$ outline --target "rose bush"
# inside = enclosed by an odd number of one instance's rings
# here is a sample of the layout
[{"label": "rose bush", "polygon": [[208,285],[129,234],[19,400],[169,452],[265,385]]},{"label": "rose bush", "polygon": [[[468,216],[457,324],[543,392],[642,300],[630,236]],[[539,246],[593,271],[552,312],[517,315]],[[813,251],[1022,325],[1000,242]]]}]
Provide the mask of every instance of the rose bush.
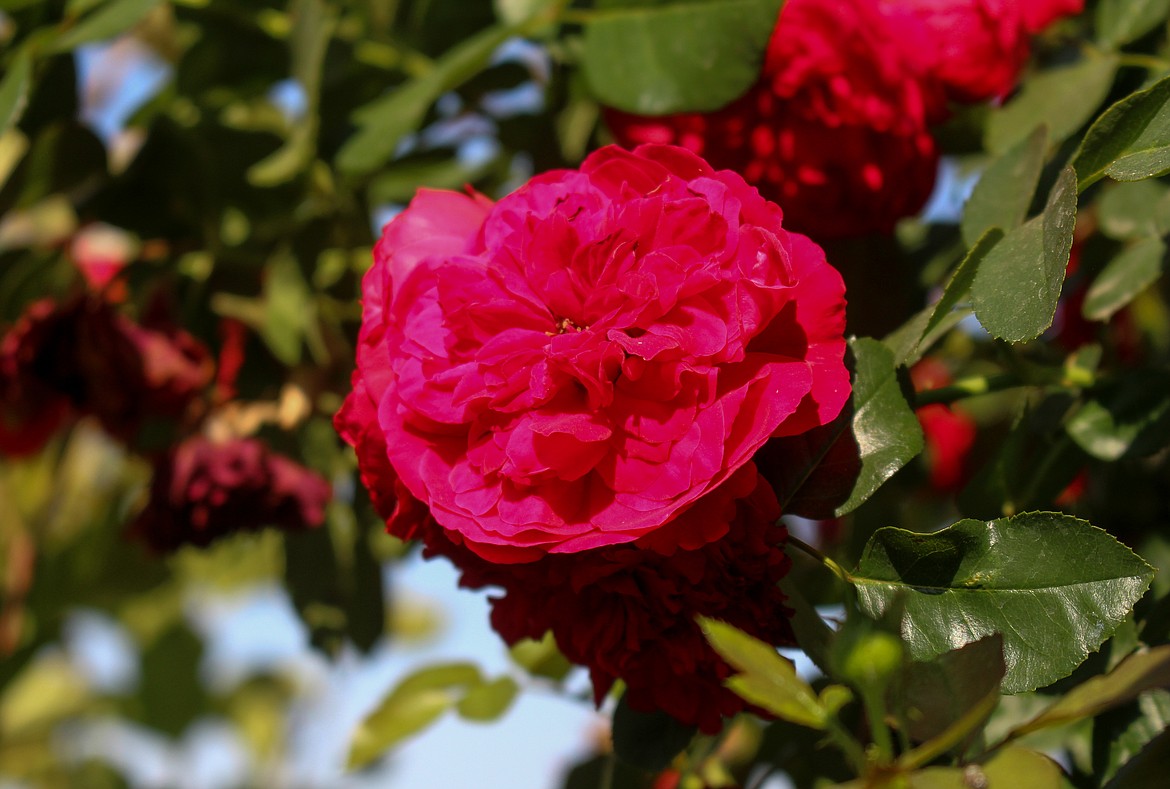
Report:
[{"label": "rose bush", "polygon": [[926,124],[943,113],[943,97],[929,70],[935,60],[933,40],[914,14],[885,12],[876,0],[791,0],[783,9],[767,49],[760,80],[743,96],[718,112],[647,118],[610,110],[606,122],[619,142],[625,145],[650,142],[679,144],[696,152],[717,167],[733,169],[783,207],[788,227],[821,238],[888,232],[896,221],[921,209],[933,187],[938,154]]},{"label": "rose bush", "polygon": [[[340,431],[358,450],[365,481],[383,497],[400,484],[428,508],[437,522],[477,554],[492,561],[513,562],[625,543],[648,536],[727,481],[771,436],[798,433],[835,417],[849,393],[845,366],[843,281],[814,243],[781,227],[782,213],[731,172],[715,170],[685,149],[649,145],[630,153],[611,146],[591,155],[578,171],[548,172],[494,205],[481,197],[424,190],[385,230],[364,283],[363,320],[353,390],[336,420]],[[720,536],[725,526],[697,521],[675,539],[696,547]]]}]

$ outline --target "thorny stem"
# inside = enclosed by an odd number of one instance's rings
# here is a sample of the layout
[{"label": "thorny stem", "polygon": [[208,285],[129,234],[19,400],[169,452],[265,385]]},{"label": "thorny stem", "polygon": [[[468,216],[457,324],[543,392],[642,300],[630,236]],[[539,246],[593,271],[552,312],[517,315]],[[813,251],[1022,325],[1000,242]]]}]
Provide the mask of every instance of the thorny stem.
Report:
[{"label": "thorny stem", "polygon": [[978,376],[961,379],[952,385],[915,393],[913,405],[915,409],[935,403],[947,404],[966,398],[1028,385],[1010,372],[987,376]]},{"label": "thorny stem", "polygon": [[1152,71],[1166,71],[1170,70],[1170,61],[1153,56],[1134,53],[1125,53],[1118,56],[1118,63],[1123,66],[1128,66],[1146,69]]},{"label": "thorny stem", "polygon": [[885,707],[881,692],[871,688],[862,692],[862,699],[867,715],[872,736],[881,758],[883,764],[891,764],[894,760],[894,749],[890,731],[885,721]]},{"label": "thorny stem", "polygon": [[616,763],[616,756],[615,752],[611,750],[606,756],[602,768],[599,789],[613,789],[614,778]]},{"label": "thorny stem", "polygon": [[799,549],[813,558],[822,564],[836,575],[843,581],[850,582],[851,578],[848,572],[833,560],[814,547],[795,537],[790,534],[787,540],[788,544]]}]

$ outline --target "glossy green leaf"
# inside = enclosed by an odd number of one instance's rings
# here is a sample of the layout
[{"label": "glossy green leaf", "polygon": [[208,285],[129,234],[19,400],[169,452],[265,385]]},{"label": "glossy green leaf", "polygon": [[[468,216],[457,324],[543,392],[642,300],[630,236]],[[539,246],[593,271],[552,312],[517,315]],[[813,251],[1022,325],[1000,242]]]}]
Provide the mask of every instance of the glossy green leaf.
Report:
[{"label": "glossy green leaf", "polygon": [[377,169],[391,159],[403,137],[420,126],[432,104],[444,93],[454,89],[473,77],[484,68],[497,48],[516,32],[514,27],[496,26],[486,29],[457,45],[435,62],[429,72],[395,88],[389,93],[358,109],[352,117],[360,128],[345,143],[338,152],[336,163],[341,171],[352,174],[362,174]]},{"label": "glossy green leaf", "polygon": [[1160,237],[1152,237],[1137,242],[1112,259],[1094,280],[1087,293],[1082,308],[1083,315],[1091,320],[1105,321],[1126,305],[1161,276],[1167,253],[1167,247]]},{"label": "glossy green leaf", "polygon": [[1017,228],[1026,218],[1041,172],[1048,145],[1047,125],[1041,124],[1030,134],[993,162],[981,176],[964,207],[961,228],[964,242],[972,249],[991,228],[998,228],[1006,232]]},{"label": "glossy green leaf", "polygon": [[1137,370],[1100,389],[1067,421],[1066,428],[1068,434],[1084,451],[1101,460],[1114,461],[1123,457],[1148,455],[1161,449],[1170,433],[1170,376],[1163,372],[1154,370]]},{"label": "glossy green leaf", "polygon": [[26,51],[18,54],[11,63],[0,81],[0,136],[4,135],[19,119],[27,103],[31,79],[32,66],[30,55]]},{"label": "glossy green leaf", "polygon": [[946,319],[956,307],[968,296],[982,262],[992,250],[1004,237],[1004,231],[997,226],[990,228],[972,244],[970,249],[948,282],[941,297],[934,307],[924,327],[919,342],[919,347],[943,325]]},{"label": "glossy green leaf", "polygon": [[1060,142],[1074,133],[1091,118],[1110,90],[1118,64],[1115,56],[1090,56],[1077,63],[1048,70],[1027,80],[1018,95],[992,114],[987,123],[985,144],[992,153],[1004,153],[1029,136],[1040,125],[1047,125],[1052,143]]},{"label": "glossy green leaf", "polygon": [[1152,31],[1165,21],[1170,12],[1170,0],[1100,0],[1096,12],[1096,27],[1099,44],[1106,47],[1118,47],[1134,41]]},{"label": "glossy green leaf", "polygon": [[782,0],[687,0],[670,4],[598,10],[586,23],[582,67],[591,90],[600,102],[635,114],[656,115],[682,111],[710,111],[723,106],[744,93],[759,77],[761,60],[782,5]]},{"label": "glossy green leaf", "polygon": [[1102,233],[1112,239],[1125,241],[1142,239],[1170,232],[1170,187],[1159,181],[1150,179],[1141,181],[1113,183],[1106,189],[1096,204],[1098,223]]},{"label": "glossy green leaf", "polygon": [[634,710],[627,704],[627,699],[624,695],[619,701],[614,713],[612,729],[614,752],[622,761],[651,772],[662,770],[690,743],[696,732],[696,728],[682,723],[662,711],[642,712]]},{"label": "glossy green leaf", "polygon": [[1040,729],[1064,724],[1098,715],[1104,711],[1134,699],[1147,690],[1170,687],[1170,646],[1162,646],[1131,654],[1106,675],[1093,677],[1074,688],[1038,716],[1014,730],[1013,736],[1020,736]]},{"label": "glossy green leaf", "polygon": [[503,676],[492,681],[471,687],[458,703],[456,708],[460,716],[467,720],[486,722],[496,720],[509,709],[519,690],[517,683],[511,677]]},{"label": "glossy green leaf", "polygon": [[1052,190],[1044,212],[1006,235],[983,259],[971,285],[975,312],[984,327],[995,337],[1013,342],[1021,342],[1037,338],[1053,321],[1071,250],[1076,219],[1076,178],[1071,168],[1065,168]]},{"label": "glossy green leaf", "polygon": [[1170,169],[1170,77],[1165,77],[1150,87],[1133,93],[1109,107],[1091,126],[1074,157],[1072,164],[1078,175],[1078,183],[1081,190],[1107,175],[1119,181],[1130,181],[1159,175]]},{"label": "glossy green leaf", "polygon": [[924,443],[921,428],[904,396],[895,370],[893,353],[879,341],[867,337],[851,340],[853,367],[852,396],[839,417],[827,425],[799,436],[777,440],[763,451],[777,453],[785,459],[779,464],[762,463],[788,512],[816,518],[839,516],[854,510],[870,497],[884,482],[922,451]]},{"label": "glossy green leaf", "polygon": [[61,52],[72,50],[81,45],[111,38],[125,31],[143,18],[161,0],[112,0],[94,11],[64,33],[53,42],[52,51]]},{"label": "glossy green leaf", "polygon": [[1014,693],[1045,686],[1067,675],[1109,637],[1147,588],[1153,575],[1152,568],[1107,533],[1083,521],[1054,513],[1030,513],[986,522],[965,519],[935,534],[917,534],[894,528],[880,529],[871,539],[853,576],[862,610],[876,619],[898,601],[904,605],[902,631],[915,660],[927,660],[995,633],[1003,636],[1005,665],[1004,692]]},{"label": "glossy green leaf", "polygon": [[797,676],[794,665],[778,654],[775,648],[758,640],[723,622],[711,619],[700,619],[700,623],[708,640],[717,653],[739,672],[727,681],[726,685],[743,698],[767,710],[777,717],[807,727],[821,729],[826,726],[827,712],[811,687]]},{"label": "glossy green leaf", "polygon": [[404,679],[358,727],[351,742],[348,763],[350,769],[360,768],[374,761],[394,745],[428,727],[464,696],[467,690],[480,684],[482,680],[479,670],[472,664],[454,663],[434,666],[419,670]]}]

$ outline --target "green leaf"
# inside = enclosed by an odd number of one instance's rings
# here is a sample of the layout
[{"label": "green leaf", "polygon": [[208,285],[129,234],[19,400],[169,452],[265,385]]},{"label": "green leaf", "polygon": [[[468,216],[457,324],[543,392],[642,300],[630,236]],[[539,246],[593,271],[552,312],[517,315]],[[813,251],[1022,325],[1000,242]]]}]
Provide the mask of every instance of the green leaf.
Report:
[{"label": "green leaf", "polygon": [[1019,736],[1048,727],[1061,725],[1096,716],[1107,710],[1134,699],[1145,691],[1170,686],[1170,645],[1131,654],[1106,675],[1094,677],[1074,688],[1039,715],[1013,731],[1012,736]]},{"label": "green leaf", "polygon": [[954,724],[990,694],[998,691],[1006,669],[1003,654],[1003,638],[996,633],[945,653],[933,660],[912,662],[906,669],[900,688],[910,737],[917,742],[927,741]]},{"label": "green leaf", "polygon": [[1099,716],[1093,723],[1093,773],[1108,781],[1126,764],[1138,758],[1140,753],[1153,740],[1170,727],[1170,691],[1154,690],[1140,695],[1137,700]]},{"label": "green leaf", "polygon": [[457,711],[462,718],[473,721],[486,722],[495,720],[501,716],[509,709],[519,690],[517,683],[510,677],[504,676],[492,681],[471,687],[466,694],[457,704]]},{"label": "green leaf", "polygon": [[883,528],[873,535],[853,577],[862,610],[876,619],[899,600],[905,605],[901,631],[915,660],[927,660],[997,632],[1003,636],[1006,670],[1002,689],[1011,694],[1045,686],[1069,674],[1114,631],[1151,582],[1153,571],[1146,563],[1104,531],[1078,519],[1054,513],[1026,513],[1015,517],[989,521],[963,520],[935,534],[917,534],[894,528]]},{"label": "green leaf", "polygon": [[502,22],[510,25],[521,24],[534,17],[552,4],[552,0],[493,0],[493,5],[497,18]]},{"label": "green leaf", "polygon": [[1160,237],[1152,237],[1137,242],[1126,249],[1106,265],[1093,282],[1086,295],[1082,308],[1083,315],[1088,319],[1102,321],[1107,320],[1116,312],[1125,306],[1160,277],[1167,254],[1167,247]]},{"label": "green leaf", "polygon": [[0,83],[0,136],[4,135],[20,118],[27,103],[31,80],[31,59],[27,51],[21,51],[13,60]]},{"label": "green leaf", "polygon": [[1127,762],[1107,785],[1105,789],[1163,789],[1166,781],[1166,767],[1170,762],[1170,729],[1167,729],[1147,743],[1140,752]]},{"label": "green leaf", "polygon": [[1097,219],[1102,233],[1112,239],[1124,241],[1143,239],[1156,235],[1163,235],[1170,231],[1170,190],[1165,183],[1154,180],[1113,183],[1103,194],[1097,202]]},{"label": "green leaf", "polygon": [[1072,163],[1077,172],[1080,191],[1107,175],[1119,181],[1131,181],[1163,174],[1170,168],[1170,77],[1165,77],[1150,87],[1133,93],[1109,107],[1091,126],[1074,157]]},{"label": "green leaf", "polygon": [[634,710],[627,704],[627,698],[623,695],[614,712],[612,730],[614,752],[624,762],[651,772],[657,772],[671,763],[676,755],[689,745],[696,732],[696,728],[681,723],[666,713],[659,711],[646,713]]},{"label": "green leaf", "polygon": [[717,653],[739,672],[726,682],[727,686],[743,698],[784,720],[815,729],[824,729],[827,719],[827,712],[810,686],[797,676],[794,665],[779,655],[774,647],[760,641],[725,623],[714,619],[700,618],[700,624],[708,640]]},{"label": "green leaf", "polygon": [[765,460],[760,466],[776,476],[770,478],[786,511],[814,518],[839,516],[854,510],[870,497],[884,482],[920,452],[924,446],[921,427],[904,397],[895,370],[893,353],[879,341],[869,338],[851,340],[854,373],[852,394],[841,415],[831,423],[802,435],[773,441],[763,452],[784,457],[783,463],[771,464]]},{"label": "green leaf", "polygon": [[1028,80],[1018,95],[990,116],[986,129],[986,147],[993,153],[1005,153],[1043,124],[1048,126],[1052,143],[1058,143],[1070,136],[1091,118],[1110,90],[1118,64],[1116,56],[1090,56],[1077,63],[1048,70]]},{"label": "green leaf", "polygon": [[989,760],[980,766],[988,787],[1026,787],[1030,789],[1063,789],[1067,785],[1061,768],[1051,759],[1043,754],[1023,748],[1009,747],[1000,750]]},{"label": "green leaf", "polygon": [[523,639],[510,647],[510,653],[513,660],[531,674],[552,679],[558,681],[565,678],[573,666],[559,650],[552,632],[548,631],[541,640]]},{"label": "green leaf", "polygon": [[931,335],[939,329],[955,307],[969,294],[982,261],[1004,236],[1004,231],[997,226],[990,228],[977,239],[952,276],[924,326],[918,347]]},{"label": "green leaf", "polygon": [[1072,246],[1076,215],[1076,178],[1071,168],[1066,168],[1061,174],[1051,192],[1044,212],[1011,232],[984,257],[972,284],[974,310],[981,323],[994,336],[1014,343],[1034,339],[1052,324]]},{"label": "green leaf", "polygon": [[690,0],[664,5],[598,10],[586,23],[582,65],[589,87],[600,102],[636,114],[657,115],[683,111],[708,111],[718,109],[744,93],[759,77],[763,54],[779,15],[783,0]]},{"label": "green leaf", "polygon": [[480,673],[474,665],[466,663],[452,663],[425,668],[406,677],[358,727],[351,742],[347,765],[351,769],[358,769],[374,761],[394,745],[426,728],[463,697],[465,692],[483,682]]},{"label": "green leaf", "polygon": [[336,25],[335,15],[319,0],[293,0],[291,7],[293,26],[290,42],[293,76],[303,89],[307,104],[304,117],[295,123],[291,134],[281,148],[248,169],[247,178],[253,185],[267,187],[286,182],[307,167],[314,157],[319,120],[321,72],[326,52]]},{"label": "green leaf", "polygon": [[1103,47],[1112,48],[1119,47],[1132,42],[1152,31],[1165,21],[1170,11],[1170,0],[1101,0],[1097,7],[1095,23],[1098,41]]},{"label": "green leaf", "polygon": [[514,27],[493,26],[458,44],[435,62],[429,72],[395,88],[391,92],[356,110],[353,117],[360,129],[341,146],[336,162],[339,169],[348,174],[362,174],[375,170],[390,160],[403,137],[418,128],[432,104],[444,93],[454,89],[473,77],[486,66],[495,50],[517,31]]},{"label": "green leaf", "polygon": [[199,668],[203,653],[203,643],[184,623],[178,622],[159,636],[142,654],[139,690],[144,715],[142,723],[173,737],[178,737],[197,719],[208,711],[209,699],[199,679]]},{"label": "green leaf", "polygon": [[467,164],[454,157],[445,157],[441,159],[425,159],[410,161],[395,162],[386,170],[374,178],[370,185],[368,193],[370,202],[376,205],[391,203],[407,204],[421,186],[438,189],[458,190],[480,178],[494,166],[494,160],[472,165]]},{"label": "green leaf", "polygon": [[264,287],[264,323],[261,329],[263,339],[277,359],[289,366],[294,366],[300,361],[302,353],[302,343],[309,323],[314,313],[308,285],[300,270],[298,263],[290,254],[278,254],[268,265]]},{"label": "green leaf", "polygon": [[50,51],[57,52],[65,52],[85,44],[111,38],[123,32],[141,20],[161,0],[112,0],[99,9],[86,16],[83,20],[60,36],[53,44]]},{"label": "green leaf", "polygon": [[1067,422],[1066,431],[1076,444],[1093,457],[1110,462],[1121,458],[1148,455],[1164,447],[1170,421],[1170,376],[1160,370],[1137,370],[1096,392]]},{"label": "green leaf", "polygon": [[1048,129],[1042,123],[1034,131],[997,159],[983,173],[964,207],[961,227],[963,240],[972,249],[991,228],[998,228],[1006,232],[1017,228],[1025,219],[1041,173],[1047,148]]}]

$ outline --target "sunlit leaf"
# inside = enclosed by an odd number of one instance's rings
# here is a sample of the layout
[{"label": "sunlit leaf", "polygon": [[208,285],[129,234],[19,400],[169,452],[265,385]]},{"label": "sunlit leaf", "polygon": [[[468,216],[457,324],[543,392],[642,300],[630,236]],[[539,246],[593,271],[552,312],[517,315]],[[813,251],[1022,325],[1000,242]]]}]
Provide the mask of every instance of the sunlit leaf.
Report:
[{"label": "sunlit leaf", "polygon": [[1004,153],[1026,137],[1042,124],[1048,127],[1052,142],[1060,142],[1075,132],[1090,119],[1111,88],[1118,65],[1116,57],[1111,55],[1089,56],[1080,62],[1045,71],[1027,80],[1019,93],[989,118],[986,129],[986,146],[994,153]]},{"label": "sunlit leaf", "polygon": [[99,9],[92,12],[53,42],[53,51],[61,52],[71,50],[84,44],[111,38],[126,30],[142,19],[161,0],[112,0]]},{"label": "sunlit leaf", "polygon": [[810,686],[797,676],[794,665],[778,654],[774,648],[725,623],[710,619],[700,619],[704,632],[715,651],[740,673],[727,680],[727,685],[741,697],[765,709],[782,719],[812,728],[824,728],[827,717],[826,711]]},{"label": "sunlit leaf", "polygon": [[582,67],[592,91],[602,103],[631,112],[646,115],[717,109],[741,95],[758,79],[764,49],[772,34],[783,0],[688,0],[669,4],[598,10],[586,25]]},{"label": "sunlit leaf", "polygon": [[863,611],[876,619],[898,601],[905,606],[901,630],[915,660],[927,660],[995,633],[1002,634],[1006,671],[1002,688],[1010,694],[1045,686],[1067,675],[1111,635],[1149,585],[1154,571],[1142,560],[1108,534],[1079,519],[1052,513],[1030,513],[986,522],[966,519],[934,534],[917,534],[894,528],[882,528],[871,539],[853,577]]},{"label": "sunlit leaf", "polygon": [[1075,173],[1066,167],[1051,192],[1044,212],[1008,234],[983,258],[972,284],[973,301],[976,314],[983,326],[995,337],[1018,343],[1036,338],[1052,324],[1072,246],[1077,207]]}]

